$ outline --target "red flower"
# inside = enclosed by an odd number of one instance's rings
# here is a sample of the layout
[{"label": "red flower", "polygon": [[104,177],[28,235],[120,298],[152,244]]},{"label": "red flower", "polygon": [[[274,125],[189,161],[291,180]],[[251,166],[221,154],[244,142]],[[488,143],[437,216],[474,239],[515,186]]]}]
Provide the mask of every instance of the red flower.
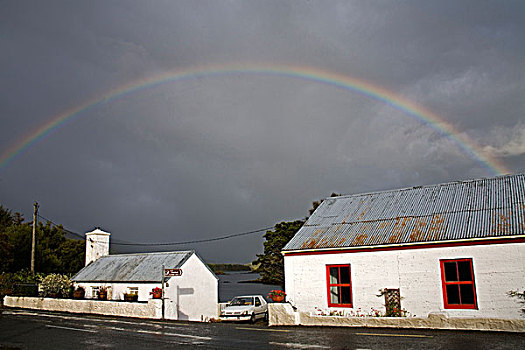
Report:
[{"label": "red flower", "polygon": [[158,287],[154,288],[150,293],[152,295],[162,293],[162,289]]}]

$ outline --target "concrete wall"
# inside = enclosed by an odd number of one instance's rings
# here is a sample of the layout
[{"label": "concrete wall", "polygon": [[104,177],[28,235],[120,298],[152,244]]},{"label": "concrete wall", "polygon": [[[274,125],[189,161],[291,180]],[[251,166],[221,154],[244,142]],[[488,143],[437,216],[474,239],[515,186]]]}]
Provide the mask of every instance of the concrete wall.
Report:
[{"label": "concrete wall", "polygon": [[18,297],[6,296],[4,299],[4,306],[8,307],[12,307],[64,312],[94,314],[117,316],[156,319],[160,319],[162,314],[162,301],[157,299],[151,299],[144,303],[138,303],[88,300],[61,299],[32,297]]},{"label": "concrete wall", "polygon": [[[434,312],[447,317],[521,319],[520,306],[517,299],[508,297],[507,292],[511,290],[523,290],[525,283],[525,243],[520,243],[492,245],[417,249],[353,253],[285,256],[285,287],[288,301],[296,307],[298,311],[315,314],[316,307],[326,312],[341,310],[346,313],[356,312],[367,313],[373,308],[385,311],[384,298],[376,296],[382,288],[400,288],[402,306],[413,316],[425,317]],[[444,308],[441,282],[440,259],[456,259],[459,258],[472,258],[476,287],[478,310],[456,310]],[[328,308],[326,281],[326,264],[351,264],[351,270],[353,301],[353,308]]]},{"label": "concrete wall", "polygon": [[286,303],[271,303],[269,306],[269,326],[293,326],[297,325],[308,326],[328,326],[351,327],[406,328],[437,329],[460,330],[496,331],[517,332],[525,332],[525,319],[515,320],[492,318],[449,318],[442,314],[431,314],[427,317],[352,317],[330,316],[319,316],[304,312],[295,312],[290,304]]}]

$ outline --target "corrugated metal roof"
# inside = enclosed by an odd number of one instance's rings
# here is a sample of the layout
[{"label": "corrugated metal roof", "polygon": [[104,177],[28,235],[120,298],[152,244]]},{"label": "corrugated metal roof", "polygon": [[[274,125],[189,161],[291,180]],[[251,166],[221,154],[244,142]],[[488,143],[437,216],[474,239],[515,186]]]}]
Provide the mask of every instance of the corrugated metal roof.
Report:
[{"label": "corrugated metal roof", "polygon": [[86,266],[75,275],[72,280],[78,282],[162,282],[162,265],[166,268],[180,268],[195,251],[176,251],[174,252],[144,253],[138,254],[128,254],[110,255],[102,257]]},{"label": "corrugated metal roof", "polygon": [[326,198],[303,226],[284,248],[283,251],[311,249],[336,248],[426,242],[523,235],[525,234],[525,174],[518,174],[486,179],[458,182],[363,194]]}]

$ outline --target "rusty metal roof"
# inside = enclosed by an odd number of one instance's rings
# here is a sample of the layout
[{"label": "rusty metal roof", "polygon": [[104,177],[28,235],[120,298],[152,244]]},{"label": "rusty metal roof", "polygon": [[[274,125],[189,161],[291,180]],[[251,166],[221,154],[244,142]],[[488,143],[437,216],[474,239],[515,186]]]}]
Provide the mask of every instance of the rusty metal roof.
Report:
[{"label": "rusty metal roof", "polygon": [[288,244],[284,247],[284,251],[367,246],[426,242],[445,241],[525,235],[525,174],[517,174],[485,179],[457,182],[387,191],[327,198],[322,203]]},{"label": "rusty metal roof", "polygon": [[133,254],[124,254],[104,256],[92,262],[77,273],[71,280],[78,282],[162,282],[162,265],[166,268],[179,268],[196,252],[192,251],[175,251],[173,252],[145,253]]}]

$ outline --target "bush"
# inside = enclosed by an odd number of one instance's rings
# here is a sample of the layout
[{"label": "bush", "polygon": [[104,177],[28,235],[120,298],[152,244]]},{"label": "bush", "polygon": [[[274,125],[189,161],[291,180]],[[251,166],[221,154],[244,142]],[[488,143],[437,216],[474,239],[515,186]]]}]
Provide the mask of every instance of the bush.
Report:
[{"label": "bush", "polygon": [[[508,294],[511,297],[518,298],[518,299],[521,304],[525,304],[525,289],[523,292],[515,291],[509,291]],[[524,316],[525,316],[525,308],[522,308],[521,311]]]},{"label": "bush", "polygon": [[3,301],[3,297],[6,295],[9,295],[13,293],[14,287],[14,282],[12,278],[12,274],[8,273],[3,273],[1,274],[0,275],[0,301]]},{"label": "bush", "polygon": [[58,274],[49,274],[42,280],[41,287],[44,296],[56,296],[65,297],[69,296],[71,284],[70,280],[67,276]]},{"label": "bush", "polygon": [[37,274],[33,275],[29,270],[22,270],[15,273],[0,273],[0,300],[3,300],[4,295],[23,296],[38,296],[38,282],[41,280],[42,276],[41,274]]},{"label": "bush", "polygon": [[23,296],[34,297],[38,296],[38,284],[36,283],[18,283],[17,285],[16,283],[12,293],[13,296]]}]

